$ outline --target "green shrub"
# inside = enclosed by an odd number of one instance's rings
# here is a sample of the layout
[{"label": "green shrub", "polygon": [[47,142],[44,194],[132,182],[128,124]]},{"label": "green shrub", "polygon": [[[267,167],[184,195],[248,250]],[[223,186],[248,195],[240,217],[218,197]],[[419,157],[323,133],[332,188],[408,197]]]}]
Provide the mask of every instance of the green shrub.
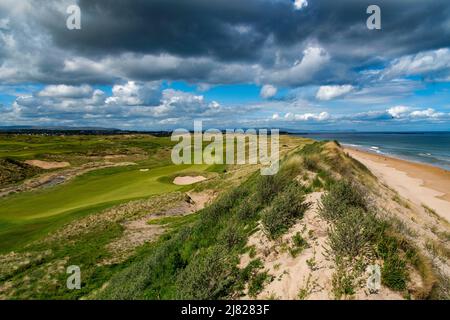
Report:
[{"label": "green shrub", "polygon": [[4,187],[10,184],[16,183],[26,179],[34,176],[42,172],[43,170],[38,168],[21,162],[10,158],[6,158],[4,159],[0,159],[0,187]]},{"label": "green shrub", "polygon": [[341,180],[331,185],[329,192],[322,196],[321,203],[321,208],[320,212],[323,218],[329,221],[335,221],[347,213],[348,209],[351,207],[358,207],[366,211],[368,208],[368,202],[362,189],[354,183],[346,180]]},{"label": "green shrub", "polygon": [[259,259],[255,259],[251,261],[250,261],[248,265],[241,271],[241,277],[244,282],[248,282],[253,276],[255,276],[258,271],[258,270],[263,268],[263,264],[261,260]]},{"label": "green shrub", "polygon": [[329,244],[335,255],[350,257],[348,258],[356,257],[361,254],[368,252],[371,243],[376,237],[378,233],[378,225],[373,215],[365,212],[361,208],[350,207],[342,217],[334,223],[329,232]]},{"label": "green shrub", "polygon": [[217,225],[218,221],[223,217],[230,214],[231,210],[237,205],[244,199],[249,195],[249,189],[245,186],[239,186],[224,194],[216,201],[207,208],[203,210],[201,217],[202,223],[204,226]]},{"label": "green shrub", "polygon": [[337,269],[332,278],[332,291],[336,299],[341,299],[341,298],[350,296],[355,294],[355,277],[350,270],[346,267],[341,262],[337,262]]},{"label": "green shrub", "polygon": [[305,155],[318,154],[322,152],[323,150],[323,146],[329,141],[316,141],[316,142],[309,144],[305,145],[300,151],[300,154]]},{"label": "green shrub", "polygon": [[295,257],[303,251],[303,250],[309,246],[306,240],[302,237],[300,232],[298,232],[292,237],[292,241],[293,245],[289,250],[290,254],[294,257]]},{"label": "green shrub", "polygon": [[406,262],[397,255],[393,255],[384,261],[383,267],[381,271],[381,275],[382,283],[393,290],[402,291],[406,289],[406,285],[408,278],[408,274],[406,268]]},{"label": "green shrub", "polygon": [[312,158],[309,156],[305,156],[303,160],[303,164],[305,168],[306,169],[310,171],[316,172],[318,170],[318,166],[316,161]]},{"label": "green shrub", "polygon": [[377,246],[377,253],[384,261],[384,263],[381,271],[381,275],[382,283],[388,287],[394,290],[401,291],[406,289],[406,285],[408,278],[408,274],[406,266],[406,261],[399,255],[401,254],[400,245],[399,241],[395,238],[391,236],[386,235],[379,239]]},{"label": "green shrub", "polygon": [[272,203],[272,206],[263,213],[262,222],[265,228],[268,232],[271,238],[276,238],[285,232],[295,223],[296,219],[302,218],[305,212],[308,208],[309,204],[305,202],[305,196],[303,191],[300,187],[297,182],[291,182],[291,184],[281,193],[276,197]]},{"label": "green shrub", "polygon": [[371,213],[362,189],[354,183],[343,180],[332,185],[329,192],[322,197],[321,215],[332,224],[329,234],[329,244],[337,262],[338,269],[333,278],[334,293],[337,298],[353,294],[353,284],[355,276],[351,270],[346,267],[344,261],[349,261],[359,257],[376,255],[383,260],[383,266],[381,270],[382,283],[393,290],[402,291],[406,289],[408,278],[407,261],[402,257],[411,254],[413,260],[411,248],[407,243],[387,234],[390,226]]},{"label": "green shrub", "polygon": [[312,183],[311,187],[314,189],[319,189],[323,187],[323,185],[319,177],[315,177],[315,178]]},{"label": "green shrub", "polygon": [[250,281],[248,291],[248,295],[251,297],[256,297],[264,288],[264,286],[269,279],[270,278],[267,272],[263,272],[256,274]]},{"label": "green shrub", "polygon": [[280,178],[276,175],[270,175],[268,176],[261,176],[258,182],[256,187],[257,195],[257,201],[262,204],[268,205],[276,195],[282,190],[284,186],[280,182]]},{"label": "green shrub", "polygon": [[218,239],[219,243],[223,244],[226,248],[231,250],[232,249],[240,244],[245,244],[246,237],[245,232],[237,223],[233,223],[225,227],[225,228],[219,235]]},{"label": "green shrub", "polygon": [[249,199],[246,199],[237,207],[236,212],[237,218],[244,221],[253,219],[256,215],[258,213],[258,209],[257,204]]},{"label": "green shrub", "polygon": [[183,243],[188,235],[189,228],[187,228],[176,237],[168,240],[154,250],[151,255],[145,257],[135,262],[128,267],[117,274],[110,280],[106,289],[98,294],[96,298],[109,300],[113,299],[122,300],[145,299],[143,298],[153,299],[157,299],[163,296],[171,296],[173,276],[178,270],[184,268],[186,263],[177,249],[180,243]]},{"label": "green shrub", "polygon": [[176,287],[178,288],[177,299],[217,299],[221,297],[225,297],[232,292],[232,287],[235,281],[237,274],[235,265],[226,250],[220,247],[208,247],[210,248],[200,250],[197,254],[182,272],[180,272],[177,278]]}]

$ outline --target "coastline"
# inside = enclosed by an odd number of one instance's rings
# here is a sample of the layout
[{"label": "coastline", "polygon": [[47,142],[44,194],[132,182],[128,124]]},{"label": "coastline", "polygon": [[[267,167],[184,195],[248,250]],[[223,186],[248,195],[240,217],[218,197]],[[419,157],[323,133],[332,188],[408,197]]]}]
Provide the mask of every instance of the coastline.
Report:
[{"label": "coastline", "polygon": [[420,206],[425,205],[450,222],[450,171],[430,165],[373,153],[363,150],[351,147],[345,146],[344,150],[351,156],[365,165],[376,176],[382,181],[395,190],[403,197]]}]

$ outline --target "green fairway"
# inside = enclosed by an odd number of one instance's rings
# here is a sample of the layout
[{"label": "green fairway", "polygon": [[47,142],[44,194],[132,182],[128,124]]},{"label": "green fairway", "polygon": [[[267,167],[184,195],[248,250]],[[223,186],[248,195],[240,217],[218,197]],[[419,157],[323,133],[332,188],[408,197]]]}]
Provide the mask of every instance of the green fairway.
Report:
[{"label": "green fairway", "polygon": [[207,165],[168,165],[157,167],[145,172],[140,171],[141,166],[134,166],[104,169],[91,172],[77,178],[66,184],[38,191],[17,194],[0,200],[0,251],[13,248],[18,244],[23,244],[47,232],[62,223],[77,217],[95,212],[103,208],[126,201],[179,190],[186,187],[174,185],[169,181],[165,182],[162,177],[179,173],[184,171],[189,172],[195,171],[200,172],[208,169]]}]

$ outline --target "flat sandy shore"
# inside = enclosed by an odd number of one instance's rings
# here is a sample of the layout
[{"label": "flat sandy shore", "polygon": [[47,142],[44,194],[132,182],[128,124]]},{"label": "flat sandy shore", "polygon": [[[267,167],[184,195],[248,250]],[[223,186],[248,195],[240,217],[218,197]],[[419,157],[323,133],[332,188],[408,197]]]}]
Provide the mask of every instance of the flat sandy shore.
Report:
[{"label": "flat sandy shore", "polygon": [[375,175],[383,182],[395,190],[403,197],[418,205],[425,205],[433,209],[441,216],[450,222],[450,171],[439,168],[429,165],[412,162],[349,148],[344,150],[354,158],[364,164]]}]

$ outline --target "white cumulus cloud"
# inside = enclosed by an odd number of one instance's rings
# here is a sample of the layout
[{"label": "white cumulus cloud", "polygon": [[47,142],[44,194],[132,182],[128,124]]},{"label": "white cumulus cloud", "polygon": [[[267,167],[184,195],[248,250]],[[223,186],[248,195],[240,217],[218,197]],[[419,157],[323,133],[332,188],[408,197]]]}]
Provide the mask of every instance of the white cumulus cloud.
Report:
[{"label": "white cumulus cloud", "polygon": [[386,112],[394,118],[400,118],[406,114],[411,110],[411,107],[405,106],[396,106],[389,108]]},{"label": "white cumulus cloud", "polygon": [[159,103],[161,97],[160,92],[160,83],[158,82],[144,83],[146,84],[137,83],[133,81],[129,81],[122,85],[114,85],[112,89],[113,96],[106,98],[106,104],[113,105],[126,105],[130,106],[145,105],[155,105]]},{"label": "white cumulus cloud", "polygon": [[277,88],[271,85],[265,85],[261,88],[260,95],[261,97],[265,99],[271,98],[277,94]]},{"label": "white cumulus cloud", "polygon": [[404,56],[394,60],[388,68],[384,71],[382,76],[388,78],[393,78],[403,76],[421,75],[422,76],[431,76],[438,79],[440,78],[447,79],[450,74],[450,49],[446,48],[436,50],[423,52],[412,55]]},{"label": "white cumulus cloud", "polygon": [[290,112],[289,112],[285,114],[284,119],[288,121],[325,121],[330,119],[331,118],[330,114],[326,112],[316,113],[311,113],[297,114]]},{"label": "white cumulus cloud", "polygon": [[410,113],[410,117],[415,118],[432,118],[432,119],[436,118],[440,118],[445,117],[445,114],[441,112],[436,112],[433,108],[429,108],[425,110],[420,110],[414,111]]},{"label": "white cumulus cloud", "polygon": [[48,85],[41,91],[37,94],[41,97],[65,98],[81,98],[90,96],[94,90],[88,85],[77,86],[59,85]]},{"label": "white cumulus cloud", "polygon": [[333,86],[321,86],[317,92],[316,97],[317,99],[322,100],[330,100],[346,94],[352,91],[355,88],[351,85],[335,85]]}]

